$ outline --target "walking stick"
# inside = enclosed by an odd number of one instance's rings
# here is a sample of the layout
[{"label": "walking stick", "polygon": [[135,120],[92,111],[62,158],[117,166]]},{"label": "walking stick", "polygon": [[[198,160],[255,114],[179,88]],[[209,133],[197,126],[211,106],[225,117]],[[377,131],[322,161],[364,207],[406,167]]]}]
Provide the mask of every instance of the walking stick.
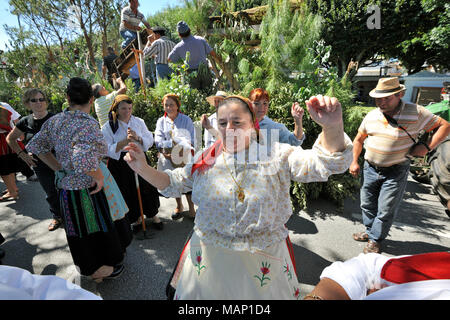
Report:
[{"label": "walking stick", "polygon": [[143,209],[142,200],[141,196],[139,182],[138,175],[136,172],[134,173],[135,177],[136,185],[140,210],[140,214],[142,223],[142,227],[143,231],[142,235],[138,234],[137,236],[136,234],[136,238],[140,240],[151,239],[152,237],[152,235],[151,234],[147,234],[145,221],[143,213]]}]

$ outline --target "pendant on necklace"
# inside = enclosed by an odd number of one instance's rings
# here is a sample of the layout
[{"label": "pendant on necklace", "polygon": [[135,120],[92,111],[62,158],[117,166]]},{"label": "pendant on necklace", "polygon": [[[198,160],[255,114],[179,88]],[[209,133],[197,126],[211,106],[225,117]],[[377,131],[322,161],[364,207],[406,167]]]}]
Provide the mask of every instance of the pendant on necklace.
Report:
[{"label": "pendant on necklace", "polygon": [[239,201],[242,203],[244,202],[245,196],[244,190],[241,188],[239,188],[237,192],[237,196]]}]

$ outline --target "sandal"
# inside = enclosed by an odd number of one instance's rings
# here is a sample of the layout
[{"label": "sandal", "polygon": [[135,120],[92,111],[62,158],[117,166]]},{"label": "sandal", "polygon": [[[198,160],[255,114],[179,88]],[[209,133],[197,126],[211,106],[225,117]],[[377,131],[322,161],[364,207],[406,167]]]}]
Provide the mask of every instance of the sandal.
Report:
[{"label": "sandal", "polygon": [[353,234],[353,238],[355,241],[366,242],[369,240],[369,237],[367,233],[365,232],[358,232]]},{"label": "sandal", "polygon": [[53,219],[49,225],[48,227],[48,231],[53,231],[57,229],[61,226],[62,222],[62,220],[60,219]]},{"label": "sandal", "polygon": [[375,241],[369,240],[367,244],[363,250],[364,255],[365,254],[370,253],[381,253],[380,243],[379,245],[379,243]]},{"label": "sandal", "polygon": [[182,216],[183,209],[176,208],[174,211],[174,212],[171,217],[173,220],[177,220],[183,217]]},{"label": "sandal", "polygon": [[8,193],[4,194],[1,198],[0,196],[0,201],[8,201],[17,200],[19,199],[19,195],[14,196]]}]

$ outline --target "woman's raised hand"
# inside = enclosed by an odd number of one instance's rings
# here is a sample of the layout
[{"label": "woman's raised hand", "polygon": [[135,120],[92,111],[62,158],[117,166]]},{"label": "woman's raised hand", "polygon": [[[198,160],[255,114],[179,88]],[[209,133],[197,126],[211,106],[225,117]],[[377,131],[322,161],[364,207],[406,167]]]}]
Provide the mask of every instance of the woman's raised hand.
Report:
[{"label": "woman's raised hand", "polygon": [[342,115],[342,110],[341,105],[337,98],[319,95],[313,96],[308,100],[305,101],[308,111],[312,119],[317,123],[324,128],[327,127],[331,127],[339,125],[342,126],[343,122]]}]

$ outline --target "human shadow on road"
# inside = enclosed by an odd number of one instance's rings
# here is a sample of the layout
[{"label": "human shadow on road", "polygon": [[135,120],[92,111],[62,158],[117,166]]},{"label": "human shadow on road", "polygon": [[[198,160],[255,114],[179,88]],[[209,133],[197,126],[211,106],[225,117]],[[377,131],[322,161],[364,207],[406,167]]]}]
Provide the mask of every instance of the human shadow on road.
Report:
[{"label": "human shadow on road", "polygon": [[[164,224],[164,229],[160,231],[153,229],[149,229],[153,235],[152,239],[140,240],[135,238],[127,249],[127,254],[124,263],[125,269],[120,278],[113,280],[106,280],[96,286],[96,291],[103,299],[108,300],[126,299],[135,300],[165,300],[166,296],[165,289],[174,268],[180,256],[181,252],[189,234],[193,227],[193,220],[184,218],[177,221],[169,219],[161,218]],[[92,282],[82,281],[82,287],[88,290],[92,291]],[[168,234],[172,235],[169,239]]]},{"label": "human shadow on road", "polygon": [[316,285],[320,279],[320,275],[325,267],[329,266],[332,262],[325,259],[311,251],[301,246],[293,244],[293,248],[296,266],[297,276],[300,283],[311,285]]},{"label": "human shadow on road", "polygon": [[288,221],[286,225],[288,229],[294,231],[295,233],[302,234],[314,234],[318,233],[318,230],[315,224],[309,220],[302,217],[296,214],[293,214]]},{"label": "human shadow on road", "polygon": [[5,257],[2,259],[2,263],[5,265],[21,268],[26,270],[34,274],[34,270],[32,261],[36,254],[38,246],[32,245],[27,242],[24,238],[21,238],[9,240],[6,237],[6,243],[2,244],[2,248],[6,253]]},{"label": "human shadow on road", "polygon": [[438,252],[449,251],[450,249],[449,247],[439,245],[420,241],[401,241],[386,239],[383,243],[383,252],[387,254],[396,255],[409,255],[425,253],[434,252]]}]

